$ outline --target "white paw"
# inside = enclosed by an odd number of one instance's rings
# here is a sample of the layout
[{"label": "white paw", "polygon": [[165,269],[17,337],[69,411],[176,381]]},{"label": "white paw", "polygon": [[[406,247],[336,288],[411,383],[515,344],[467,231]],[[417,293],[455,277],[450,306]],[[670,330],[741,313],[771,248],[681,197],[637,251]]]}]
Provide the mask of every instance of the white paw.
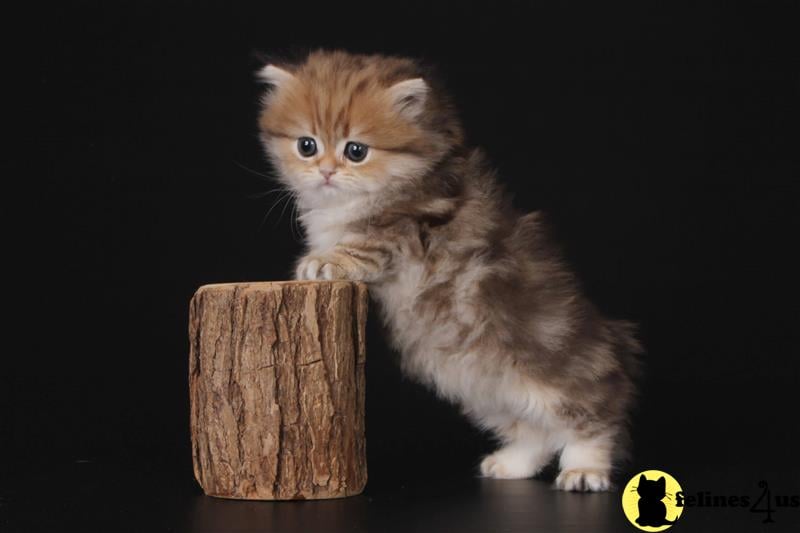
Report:
[{"label": "white paw", "polygon": [[485,457],[480,464],[480,469],[482,476],[497,479],[519,479],[532,477],[536,473],[536,469],[531,463],[530,459],[518,453],[511,453],[507,450],[502,449]]},{"label": "white paw", "polygon": [[300,261],[296,270],[296,279],[301,280],[324,280],[345,279],[344,271],[340,266],[321,257],[309,256]]},{"label": "white paw", "polygon": [[611,485],[608,472],[603,470],[587,469],[573,469],[560,472],[555,482],[556,488],[567,491],[575,491],[590,492],[607,491],[611,489]]}]

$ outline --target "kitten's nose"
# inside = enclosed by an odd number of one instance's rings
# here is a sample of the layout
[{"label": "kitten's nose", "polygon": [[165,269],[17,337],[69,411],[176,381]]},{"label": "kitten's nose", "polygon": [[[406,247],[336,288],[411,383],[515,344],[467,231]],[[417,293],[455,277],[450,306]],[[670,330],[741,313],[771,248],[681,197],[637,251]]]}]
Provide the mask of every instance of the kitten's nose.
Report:
[{"label": "kitten's nose", "polygon": [[335,173],[335,169],[323,168],[321,166],[319,170],[326,182],[329,181],[331,176]]}]

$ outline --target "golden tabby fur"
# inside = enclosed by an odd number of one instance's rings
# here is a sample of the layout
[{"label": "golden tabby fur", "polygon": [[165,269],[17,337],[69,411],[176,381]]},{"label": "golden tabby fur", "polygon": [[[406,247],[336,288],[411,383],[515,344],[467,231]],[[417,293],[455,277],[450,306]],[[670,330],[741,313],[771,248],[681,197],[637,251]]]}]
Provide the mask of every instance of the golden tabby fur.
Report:
[{"label": "golden tabby fur", "polygon": [[[295,195],[307,239],[308,253],[298,262],[296,274],[299,279],[354,279],[368,282],[401,356],[403,370],[462,407],[467,416],[499,437],[503,446],[483,460],[479,469],[487,477],[518,478],[534,476],[557,454],[561,465],[555,486],[567,490],[608,490],[613,463],[619,455],[632,400],[639,348],[629,323],[606,319],[581,295],[574,277],[551,244],[538,214],[516,213],[480,152],[465,146],[458,116],[434,78],[411,59],[318,51],[296,64],[269,64],[258,75],[268,85],[259,122],[263,143],[283,182]],[[354,142],[361,161],[347,157]]]}]

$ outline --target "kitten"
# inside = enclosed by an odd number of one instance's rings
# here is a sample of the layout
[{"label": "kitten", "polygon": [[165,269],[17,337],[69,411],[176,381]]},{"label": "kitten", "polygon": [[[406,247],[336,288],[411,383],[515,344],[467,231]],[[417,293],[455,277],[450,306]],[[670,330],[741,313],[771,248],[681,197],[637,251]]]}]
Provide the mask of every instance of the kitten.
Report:
[{"label": "kitten", "polygon": [[259,78],[268,85],[259,121],[261,140],[282,181],[295,195],[309,250],[296,266],[297,279],[349,279],[366,281],[382,312],[405,373],[434,388],[443,397],[459,404],[472,421],[495,434],[503,445],[479,464],[482,475],[495,478],[527,478],[535,475],[558,453],[561,461],[556,486],[565,490],[608,491],[611,468],[619,455],[634,391],[633,381],[639,349],[631,323],[606,319],[581,294],[575,279],[550,241],[538,213],[516,213],[480,151],[465,147],[460,123],[446,95],[427,72],[411,59],[318,51],[299,64],[269,64],[259,71]]}]

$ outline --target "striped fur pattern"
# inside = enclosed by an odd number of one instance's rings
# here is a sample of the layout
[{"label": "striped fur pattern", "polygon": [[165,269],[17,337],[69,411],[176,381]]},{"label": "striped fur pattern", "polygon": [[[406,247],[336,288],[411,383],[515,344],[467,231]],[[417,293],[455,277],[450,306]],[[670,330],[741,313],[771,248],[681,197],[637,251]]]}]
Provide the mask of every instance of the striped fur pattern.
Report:
[{"label": "striped fur pattern", "polygon": [[[608,491],[612,469],[622,454],[640,352],[631,323],[604,318],[581,293],[576,280],[553,245],[539,213],[517,213],[480,151],[465,146],[460,123],[452,105],[431,74],[412,59],[317,51],[298,64],[268,64],[257,75],[267,86],[259,120],[262,142],[284,185],[294,193],[307,239],[307,251],[296,266],[297,279],[350,279],[367,281],[399,353],[404,372],[436,390],[440,396],[458,404],[472,421],[499,437],[500,449],[481,460],[480,474],[495,478],[531,478],[557,456],[561,467],[555,486],[565,490]],[[349,142],[362,143],[369,151],[362,161],[351,161],[344,155]],[[309,157],[298,152],[298,138],[313,138],[318,151]]]}]

